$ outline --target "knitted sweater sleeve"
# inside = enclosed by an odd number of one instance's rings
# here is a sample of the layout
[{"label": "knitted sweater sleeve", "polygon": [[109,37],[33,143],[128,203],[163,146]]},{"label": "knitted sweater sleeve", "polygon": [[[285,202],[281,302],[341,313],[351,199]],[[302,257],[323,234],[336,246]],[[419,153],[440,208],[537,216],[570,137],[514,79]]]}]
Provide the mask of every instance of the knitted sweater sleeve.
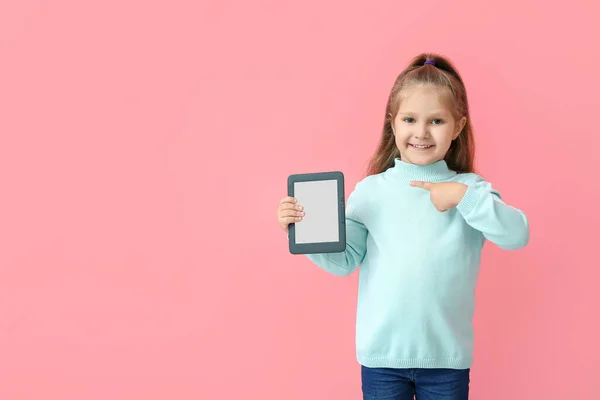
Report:
[{"label": "knitted sweater sleeve", "polygon": [[482,233],[485,238],[503,249],[514,250],[525,247],[529,241],[529,224],[524,212],[504,202],[499,192],[493,188],[491,184],[475,174],[473,179],[467,179],[464,183],[469,187],[458,205],[457,209],[469,225]]}]

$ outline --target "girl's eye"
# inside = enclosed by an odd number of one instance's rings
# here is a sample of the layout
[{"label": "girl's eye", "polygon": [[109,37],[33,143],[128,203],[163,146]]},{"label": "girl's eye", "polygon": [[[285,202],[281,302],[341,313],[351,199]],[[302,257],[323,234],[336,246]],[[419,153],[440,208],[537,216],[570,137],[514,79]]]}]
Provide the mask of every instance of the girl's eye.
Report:
[{"label": "girl's eye", "polygon": [[[434,119],[433,121],[432,119],[432,124],[437,125],[443,124],[445,122],[441,119]],[[413,123],[415,122],[414,118],[409,117],[405,117],[403,120],[404,122],[409,123]]]}]

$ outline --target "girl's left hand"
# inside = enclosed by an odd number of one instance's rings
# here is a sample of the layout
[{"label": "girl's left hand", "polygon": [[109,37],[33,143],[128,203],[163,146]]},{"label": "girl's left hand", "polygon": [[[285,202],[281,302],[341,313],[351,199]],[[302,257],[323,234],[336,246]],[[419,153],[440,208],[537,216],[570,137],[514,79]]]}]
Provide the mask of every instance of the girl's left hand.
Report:
[{"label": "girl's left hand", "polygon": [[468,188],[468,186],[464,184],[456,182],[439,182],[435,183],[431,182],[411,181],[410,186],[421,188],[430,191],[430,198],[433,204],[438,211],[443,212],[457,206],[464,196]]}]

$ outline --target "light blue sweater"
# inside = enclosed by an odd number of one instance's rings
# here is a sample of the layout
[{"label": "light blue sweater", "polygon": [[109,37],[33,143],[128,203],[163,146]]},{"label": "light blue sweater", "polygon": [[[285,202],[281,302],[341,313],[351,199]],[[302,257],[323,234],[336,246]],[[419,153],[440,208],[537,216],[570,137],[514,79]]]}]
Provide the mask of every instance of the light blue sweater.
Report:
[{"label": "light blue sweater", "polygon": [[[346,209],[347,246],[344,253],[310,254],[306,256],[325,271],[342,276],[350,274],[360,265],[358,303],[356,327],[356,349],[358,363],[368,367],[416,368],[471,368],[473,345],[472,321],[476,280],[479,272],[481,250],[486,239],[504,249],[520,249],[529,242],[529,228],[527,218],[521,211],[503,202],[499,194],[491,185],[476,174],[458,174],[450,170],[443,160],[424,167],[396,160],[394,166],[385,172],[367,177],[358,183],[348,199]],[[411,180],[436,182],[451,181],[465,183],[468,188],[459,206],[445,212],[439,212],[430,201],[429,191],[408,185]]]}]

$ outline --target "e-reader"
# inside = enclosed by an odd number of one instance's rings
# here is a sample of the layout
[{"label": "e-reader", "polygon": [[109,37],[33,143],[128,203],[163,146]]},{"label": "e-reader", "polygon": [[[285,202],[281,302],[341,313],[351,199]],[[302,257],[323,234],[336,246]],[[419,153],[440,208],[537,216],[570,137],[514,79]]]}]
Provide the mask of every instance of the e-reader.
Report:
[{"label": "e-reader", "polygon": [[289,249],[292,254],[309,254],[343,252],[346,246],[345,206],[344,177],[342,172],[338,171],[313,173],[295,174],[288,176],[288,195],[297,199],[297,204],[303,206],[305,214],[301,221],[289,225]]}]

